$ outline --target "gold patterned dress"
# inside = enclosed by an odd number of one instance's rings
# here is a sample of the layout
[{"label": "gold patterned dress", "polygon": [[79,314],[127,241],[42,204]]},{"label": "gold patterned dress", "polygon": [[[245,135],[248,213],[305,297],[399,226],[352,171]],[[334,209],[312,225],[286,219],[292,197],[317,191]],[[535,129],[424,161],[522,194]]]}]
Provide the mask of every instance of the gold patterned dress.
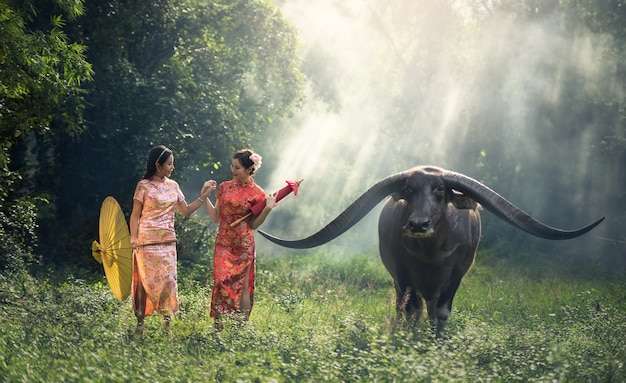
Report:
[{"label": "gold patterned dress", "polygon": [[137,316],[142,318],[157,312],[167,315],[174,315],[178,313],[177,268],[176,237],[174,230],[174,221],[176,205],[186,200],[177,182],[165,177],[161,179],[142,179],[137,185],[134,198],[143,204],[138,230],[138,246],[134,251],[134,261],[132,291],[134,311]]},{"label": "gold patterned dress", "polygon": [[235,180],[227,181],[220,184],[216,193],[216,198],[219,202],[220,210],[219,227],[216,239],[213,265],[214,283],[212,294],[211,309],[210,316],[218,319],[221,315],[238,313],[247,275],[251,308],[254,300],[255,258],[255,247],[254,232],[250,225],[253,218],[249,218],[232,228],[230,224],[250,212],[250,207],[256,203],[265,200],[264,190],[254,183],[253,179],[249,178],[245,183]]}]

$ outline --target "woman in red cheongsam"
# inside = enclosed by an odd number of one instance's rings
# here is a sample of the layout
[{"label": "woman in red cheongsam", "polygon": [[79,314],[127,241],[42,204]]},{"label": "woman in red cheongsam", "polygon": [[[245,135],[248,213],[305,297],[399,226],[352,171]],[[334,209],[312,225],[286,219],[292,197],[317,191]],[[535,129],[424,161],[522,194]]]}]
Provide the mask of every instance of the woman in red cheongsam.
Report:
[{"label": "woman in red cheongsam", "polygon": [[[217,189],[215,206],[207,197],[205,206],[212,220],[220,223],[215,243],[213,266],[214,282],[210,316],[215,319],[216,328],[222,329],[221,316],[228,314],[238,315],[244,322],[248,320],[253,305],[255,272],[255,243],[253,230],[257,229],[265,220],[267,216],[276,205],[275,195],[266,195],[261,187],[255,184],[252,176],[261,166],[262,157],[248,148],[235,153],[230,168],[234,179],[221,183]],[[251,206],[265,199],[266,207],[256,216],[252,216],[231,228],[232,223],[250,212]],[[216,182],[212,180],[206,182],[202,192],[216,190]]]}]

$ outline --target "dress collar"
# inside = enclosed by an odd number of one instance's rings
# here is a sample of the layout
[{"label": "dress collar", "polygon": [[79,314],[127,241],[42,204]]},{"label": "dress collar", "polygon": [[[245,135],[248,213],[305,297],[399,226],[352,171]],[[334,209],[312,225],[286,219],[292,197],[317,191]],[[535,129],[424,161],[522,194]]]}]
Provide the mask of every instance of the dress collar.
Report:
[{"label": "dress collar", "polygon": [[250,186],[254,184],[254,181],[252,177],[250,177],[245,181],[241,181],[237,179],[233,179],[234,183],[239,186]]},{"label": "dress collar", "polygon": [[162,177],[159,177],[155,175],[153,175],[150,179],[150,181],[153,181],[161,183],[166,182],[164,181],[168,178],[166,176]]}]

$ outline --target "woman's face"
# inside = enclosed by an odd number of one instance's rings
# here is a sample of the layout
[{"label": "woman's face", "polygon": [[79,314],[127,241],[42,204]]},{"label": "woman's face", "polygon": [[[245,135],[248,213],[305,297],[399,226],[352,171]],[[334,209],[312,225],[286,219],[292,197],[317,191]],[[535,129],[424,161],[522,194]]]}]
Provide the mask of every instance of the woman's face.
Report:
[{"label": "woman's face", "polygon": [[231,165],[231,172],[233,176],[233,178],[237,180],[242,182],[247,180],[250,176],[250,173],[251,169],[247,169],[243,166],[238,158],[232,160]]},{"label": "woman's face", "polygon": [[157,170],[155,174],[157,176],[162,178],[167,176],[168,178],[171,177],[171,174],[175,168],[174,165],[174,155],[170,153],[170,156],[166,159],[164,163],[160,165],[157,165]]}]

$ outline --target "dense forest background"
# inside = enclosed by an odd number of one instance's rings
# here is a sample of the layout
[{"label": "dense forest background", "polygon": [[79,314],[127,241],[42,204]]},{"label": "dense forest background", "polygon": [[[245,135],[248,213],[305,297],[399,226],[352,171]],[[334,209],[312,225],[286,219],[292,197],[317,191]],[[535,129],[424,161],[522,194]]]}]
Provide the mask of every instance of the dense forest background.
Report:
[{"label": "dense forest background", "polygon": [[[617,274],[626,271],[626,130],[625,126],[626,6],[619,1],[546,0],[458,1],[360,1],[168,0],[156,1],[134,0],[88,1],[0,0],[0,265],[6,274],[32,266],[98,269],[90,253],[91,242],[97,238],[99,207],[106,196],[113,195],[129,215],[135,184],[142,176],[148,149],[160,143],[172,148],[176,157],[175,175],[189,201],[196,197],[204,179],[229,179],[228,164],[235,149],[251,146],[265,157],[256,181],[267,190],[282,188],[285,179],[305,179],[300,195],[284,200],[263,228],[289,238],[305,235],[323,226],[377,179],[419,164],[433,164],[459,171],[482,181],[543,222],[571,230],[606,215],[606,221],[590,234],[566,243],[533,239],[484,213],[483,247],[496,246],[505,241],[520,251],[540,250],[557,258],[585,260]],[[206,262],[213,227],[199,213],[194,219],[179,219],[180,259],[190,263]],[[372,214],[338,246],[376,246]],[[280,252],[276,247],[260,241],[267,251]]]}]

